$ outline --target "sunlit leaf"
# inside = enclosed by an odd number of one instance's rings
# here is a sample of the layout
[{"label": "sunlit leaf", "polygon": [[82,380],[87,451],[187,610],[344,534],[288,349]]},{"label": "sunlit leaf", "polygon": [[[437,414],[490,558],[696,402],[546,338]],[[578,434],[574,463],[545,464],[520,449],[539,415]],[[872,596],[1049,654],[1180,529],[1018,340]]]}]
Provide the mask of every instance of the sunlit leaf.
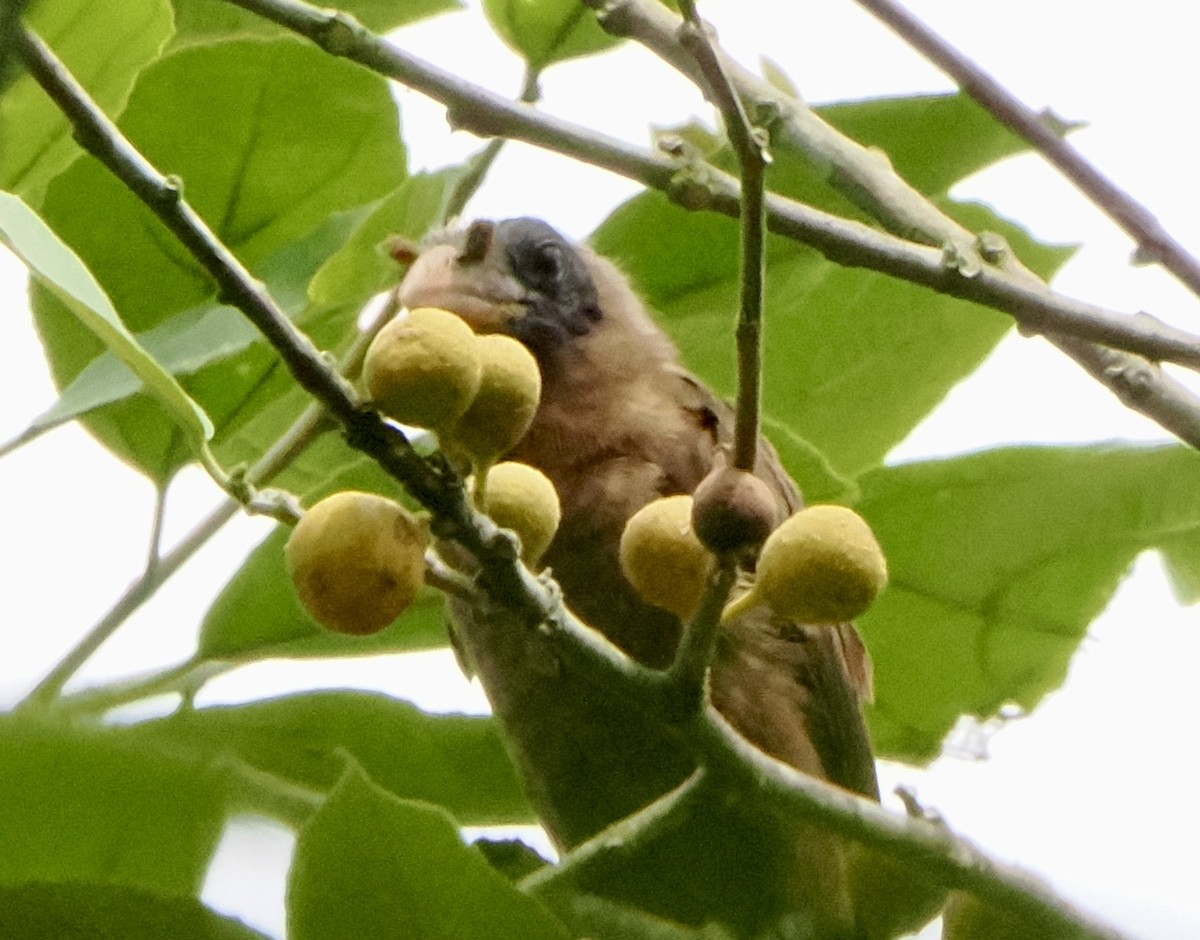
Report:
[{"label": "sunlit leaf", "polygon": [[1063,681],[1072,655],[1139,551],[1200,539],[1200,455],[1179,446],[1152,448],[1098,446],[1082,448],[1015,448],[881,469],[862,478],[860,511],[872,524],[888,557],[891,579],[887,590],[859,624],[875,661],[876,703],[869,714],[873,735],[881,755],[921,761],[936,755],[941,740],[962,713],[986,718],[1011,701],[1029,710]]},{"label": "sunlit leaf", "polygon": [[540,69],[554,62],[595,53],[615,45],[620,40],[605,32],[599,25],[593,12],[584,5],[573,0],[484,0],[483,9],[493,28],[506,44],[525,59],[533,69]]},{"label": "sunlit leaf", "polygon": [[[192,373],[204,365],[231,356],[259,339],[259,334],[240,312],[220,304],[208,304],[186,311],[137,337],[142,346],[166,371],[175,376]],[[62,392],[53,405],[31,423],[31,428],[38,430],[55,427],[101,407],[137,394],[144,388],[143,383],[113,355],[105,353],[92,360]]]},{"label": "sunlit leaf", "polygon": [[172,374],[161,365],[128,330],[101,287],[84,264],[18,196],[0,192],[0,236],[29,269],[120,362],[146,386],[186,435],[193,452],[201,452],[214,431],[206,413],[187,394]]},{"label": "sunlit leaf", "polygon": [[[31,4],[26,14],[27,25],[44,40],[107,115],[115,118],[122,110],[140,70],[157,56],[173,32],[170,4],[163,0],[40,0]],[[0,188],[20,194],[30,205],[39,206],[49,182],[83,152],[71,138],[70,126],[60,110],[27,74],[0,95]]]},{"label": "sunlit leaf", "polygon": [[[285,33],[284,29],[265,19],[228,3],[217,3],[210,0],[173,0],[178,28],[177,43],[208,42],[252,36],[276,37]],[[462,8],[459,0],[341,0],[336,8],[352,15],[370,30],[383,33],[436,14]]]}]

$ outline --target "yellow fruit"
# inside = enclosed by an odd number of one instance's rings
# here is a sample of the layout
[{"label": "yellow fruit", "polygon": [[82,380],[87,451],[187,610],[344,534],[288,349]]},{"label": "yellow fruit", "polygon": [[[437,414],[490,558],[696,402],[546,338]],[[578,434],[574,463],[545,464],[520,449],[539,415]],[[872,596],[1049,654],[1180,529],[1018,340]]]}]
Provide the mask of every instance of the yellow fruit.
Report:
[{"label": "yellow fruit", "polygon": [[285,546],[285,558],[298,595],[311,616],[326,629],[345,634],[366,635],[383,629],[411,604],[422,584],[424,575],[424,553],[429,540],[427,520],[417,519],[396,502],[374,494],[346,490],[332,495],[308,509],[292,532]]},{"label": "yellow fruit", "polygon": [[475,336],[468,325],[453,313],[435,308],[416,308],[386,324],[369,346],[363,363],[363,380],[369,395],[383,413],[400,422],[442,432],[459,419],[471,404],[480,386],[481,370]]},{"label": "yellow fruit", "polygon": [[712,558],[693,532],[692,524],[692,496],[681,495],[657,499],[643,507],[627,521],[620,543],[620,561],[623,572],[643,600],[666,609],[683,619],[689,619],[695,614],[704,592]]},{"label": "yellow fruit", "polygon": [[503,462],[492,467],[488,474],[486,488],[481,509],[500,527],[514,531],[521,539],[521,558],[528,565],[534,565],[550,545],[560,521],[560,506],[558,496],[553,483],[539,470],[520,462]]},{"label": "yellow fruit", "polygon": [[501,334],[484,334],[475,337],[476,349],[483,371],[478,391],[469,407],[447,435],[448,443],[468,455],[476,468],[487,468],[514,447],[528,430],[538,406],[541,390],[541,375],[536,361],[528,349],[515,339]]},{"label": "yellow fruit", "polygon": [[846,507],[823,504],[800,510],[785,521],[768,537],[761,551],[754,585],[750,592],[727,606],[724,617],[728,619],[759,603],[766,603],[777,615],[806,623],[838,623],[851,620],[863,613],[883,588],[887,579],[886,561],[870,527],[859,515]]}]

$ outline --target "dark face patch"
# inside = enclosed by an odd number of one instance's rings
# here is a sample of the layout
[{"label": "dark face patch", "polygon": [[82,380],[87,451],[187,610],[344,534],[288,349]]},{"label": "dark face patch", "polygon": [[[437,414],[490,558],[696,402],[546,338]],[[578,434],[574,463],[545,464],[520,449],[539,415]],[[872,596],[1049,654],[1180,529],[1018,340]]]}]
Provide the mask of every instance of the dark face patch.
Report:
[{"label": "dark face patch", "polygon": [[508,329],[544,362],[557,350],[575,338],[586,334],[601,317],[596,289],[581,256],[558,232],[539,219],[519,218],[497,223],[495,230],[496,241],[502,248],[511,273],[528,291],[525,315],[511,322]]}]

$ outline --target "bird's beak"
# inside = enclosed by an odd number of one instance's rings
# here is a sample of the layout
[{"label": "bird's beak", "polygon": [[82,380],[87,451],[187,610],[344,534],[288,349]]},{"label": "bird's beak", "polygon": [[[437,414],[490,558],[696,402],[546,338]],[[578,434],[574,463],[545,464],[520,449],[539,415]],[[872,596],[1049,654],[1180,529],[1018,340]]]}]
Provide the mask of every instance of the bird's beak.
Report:
[{"label": "bird's beak", "polygon": [[438,307],[458,314],[478,333],[502,332],[511,321],[524,315],[527,291],[509,272],[505,255],[492,241],[492,222],[475,222],[464,233],[462,244],[442,244],[424,251],[413,264],[400,285],[398,296],[402,305],[410,310],[419,307]]}]

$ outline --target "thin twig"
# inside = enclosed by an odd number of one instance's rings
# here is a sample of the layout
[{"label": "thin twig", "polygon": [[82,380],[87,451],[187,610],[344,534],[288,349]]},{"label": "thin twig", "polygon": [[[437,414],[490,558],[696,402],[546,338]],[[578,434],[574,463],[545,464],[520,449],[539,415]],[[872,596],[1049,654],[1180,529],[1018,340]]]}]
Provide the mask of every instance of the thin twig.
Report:
[{"label": "thin twig", "polygon": [[[768,221],[772,230],[818,248],[828,259],[849,266],[867,267],[1010,313],[1025,333],[1041,333],[1128,406],[1153,419],[1190,446],[1200,448],[1200,397],[1165,374],[1157,364],[1175,357],[1133,348],[1121,340],[1080,325],[1086,319],[1096,325],[1109,319],[1109,312],[1053,293],[1004,246],[972,237],[963,228],[905,183],[888,163],[821,121],[802,101],[752,75],[713,46],[738,95],[775,116],[770,127],[809,154],[816,164],[832,166],[830,183],[851,182],[846,194],[888,228],[934,244],[942,242],[942,275],[959,274],[939,280],[938,270],[884,261],[885,255],[910,251],[921,255],[921,246],[886,238],[874,240],[860,231],[842,232],[811,215],[796,212],[793,202],[768,195]],[[615,34],[633,36],[686,75],[696,68],[677,36],[677,19],[654,0],[583,0],[595,8],[602,26]],[[707,208],[732,214],[731,208],[716,201],[736,203],[722,187]],[[864,243],[852,248],[841,240],[843,233],[862,237]],[[995,303],[995,291],[1008,295],[1009,304]],[[1193,353],[1184,352],[1192,368],[1196,368]],[[1156,333],[1162,322],[1149,318]],[[1065,319],[1058,316],[1066,307],[1072,311]],[[863,251],[874,256],[862,261]],[[1193,340],[1184,344],[1194,350]]]},{"label": "thin twig", "polygon": [[765,173],[769,160],[764,146],[725,70],[721,59],[696,11],[694,0],[680,0],[685,23],[679,30],[680,43],[693,55],[703,77],[702,88],[721,114],[740,169],[741,197],[740,220],[740,298],[736,332],[737,386],[733,464],[739,470],[754,471],[759,433],[761,380],[761,328],[763,299],[765,220]]},{"label": "thin twig", "polygon": [[426,584],[449,596],[458,598],[469,604],[476,604],[482,599],[479,591],[472,580],[446,564],[433,550],[425,552],[425,565],[424,580]]},{"label": "thin twig", "polygon": [[214,678],[241,665],[238,661],[202,659],[194,655],[183,662],[164,670],[96,688],[91,688],[55,699],[51,707],[55,712],[70,716],[81,715],[98,715],[120,706],[158,695],[177,693],[186,699]]},{"label": "thin twig", "polygon": [[1020,136],[1040,153],[1137,243],[1139,257],[1158,261],[1194,293],[1200,296],[1200,262],[1170,235],[1154,215],[1090,163],[1072,144],[1053,129],[1044,118],[1027,107],[977,64],[950,45],[925,24],[892,0],[856,0],[859,4],[879,18],[953,80],[961,89],[999,121]]},{"label": "thin twig", "polygon": [[683,782],[642,809],[614,823],[569,851],[554,865],[545,865],[518,881],[518,887],[527,893],[545,895],[562,886],[572,884],[597,872],[619,865],[649,843],[682,824],[686,820],[692,801],[703,791],[706,775],[704,769],[697,769]]},{"label": "thin twig", "polygon": [[[498,136],[491,139],[484,148],[469,161],[467,173],[459,179],[447,203],[445,215],[447,221],[458,217],[479,188],[507,141],[505,137]],[[539,73],[537,69],[530,67],[526,70],[521,94],[518,100],[529,105],[535,104],[540,98]]]},{"label": "thin twig", "polygon": [[737,565],[732,557],[721,558],[712,574],[699,609],[685,629],[667,674],[674,696],[672,717],[679,719],[690,718],[708,703],[707,677],[717,640],[721,633],[722,613],[737,576]]},{"label": "thin twig", "polygon": [[110,636],[189,558],[212,537],[239,508],[237,503],[229,501],[216,510],[191,532],[173,551],[163,556],[130,585],[118,601],[55,666],[22,701],[21,707],[46,707],[59,695],[65,685]]},{"label": "thin twig", "polygon": [[[715,52],[736,93],[754,113],[755,120],[769,129],[774,139],[784,141],[809,156],[814,166],[827,168],[826,181],[894,234],[930,245],[948,247],[957,255],[981,260],[973,234],[947,215],[896,173],[885,155],[866,147],[840,133],[800,99],[767,82],[735,61],[714,44]],[[581,0],[595,11],[599,24],[611,34],[632,38],[646,46],[673,68],[694,81],[701,79],[694,58],[678,39],[678,17],[659,0]]]},{"label": "thin twig", "polygon": [[[232,518],[244,507],[234,498],[226,498],[192,529],[170,553],[156,558],[105,615],[30,693],[23,703],[47,706],[60,693],[70,679],[107,639]],[[258,485],[271,479],[288,466],[315,440],[327,425],[328,417],[325,409],[320,403],[312,403],[293,424],[243,476],[248,484]],[[395,301],[389,301],[370,328],[355,339],[341,361],[343,374],[354,375],[360,370],[365,349],[374,333],[396,312]]]},{"label": "thin twig", "polygon": [[151,572],[157,565],[161,559],[162,539],[165,521],[166,503],[168,484],[160,484],[156,486],[151,529],[145,566],[145,572]]}]

